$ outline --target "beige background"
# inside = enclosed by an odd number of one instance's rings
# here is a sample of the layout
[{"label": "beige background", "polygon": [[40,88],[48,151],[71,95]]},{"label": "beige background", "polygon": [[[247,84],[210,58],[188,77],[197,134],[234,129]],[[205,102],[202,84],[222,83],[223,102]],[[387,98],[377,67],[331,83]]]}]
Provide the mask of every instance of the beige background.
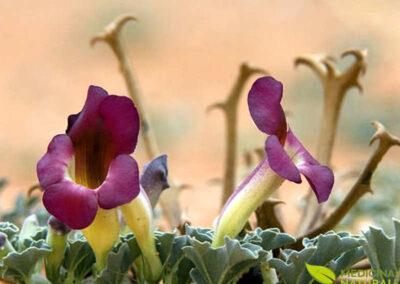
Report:
[{"label": "beige background", "polygon": [[[124,95],[126,90],[115,59],[108,47],[101,43],[92,50],[87,42],[112,20],[123,13],[134,13],[140,22],[128,24],[123,33],[125,42],[134,65],[147,108],[158,137],[162,151],[169,155],[170,173],[177,179],[193,186],[181,195],[182,206],[194,225],[209,226],[219,210],[220,186],[210,185],[209,180],[222,175],[224,132],[222,115],[216,111],[206,115],[205,110],[208,105],[225,97],[232,84],[240,63],[244,61],[266,69],[285,84],[284,108],[293,112],[288,121],[301,140],[314,152],[319,129],[322,89],[315,75],[304,67],[293,69],[294,57],[307,53],[326,52],[338,57],[346,48],[367,48],[369,53],[367,74],[362,80],[366,92],[361,96],[354,90],[350,92],[345,103],[333,163],[337,169],[359,165],[369,157],[368,140],[374,130],[368,121],[379,118],[395,133],[400,135],[399,113],[400,99],[400,1],[321,1],[313,0],[291,1],[242,0],[234,1],[191,0],[109,1],[101,0],[79,1],[10,1],[2,0],[0,4],[0,176],[8,178],[9,184],[1,199],[2,206],[7,207],[18,192],[23,191],[36,182],[35,164],[44,152],[51,137],[65,130],[67,114],[78,112],[83,104],[88,86],[92,84],[100,85],[112,93]],[[252,124],[244,98],[240,107],[240,152],[261,146],[265,138]],[[288,201],[284,209],[290,232],[296,221],[294,205],[306,192],[306,187],[286,183],[281,197]],[[385,162],[388,166],[399,161],[400,149],[392,149]],[[142,144],[134,154],[142,166],[145,162]],[[352,61],[345,60],[342,67]]]}]

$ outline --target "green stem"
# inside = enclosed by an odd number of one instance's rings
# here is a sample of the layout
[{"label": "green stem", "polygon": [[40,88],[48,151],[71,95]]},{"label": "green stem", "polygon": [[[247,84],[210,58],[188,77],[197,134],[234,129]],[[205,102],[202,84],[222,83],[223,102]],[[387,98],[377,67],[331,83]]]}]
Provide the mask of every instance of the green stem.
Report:
[{"label": "green stem", "polygon": [[[74,275],[74,273],[68,273],[67,277],[64,281],[64,284],[76,284],[76,281],[73,280],[75,280]],[[79,282],[80,284],[80,281]]]},{"label": "green stem", "polygon": [[164,277],[163,282],[165,284],[172,284],[173,277],[173,273],[169,273]]},{"label": "green stem", "polygon": [[269,267],[268,263],[264,262],[266,263],[261,263],[260,267],[262,275],[263,280],[265,284],[274,284],[278,282],[278,280],[277,275],[275,269]]},{"label": "green stem", "polygon": [[396,274],[395,278],[393,283],[399,283],[400,279],[400,271],[397,271]]}]

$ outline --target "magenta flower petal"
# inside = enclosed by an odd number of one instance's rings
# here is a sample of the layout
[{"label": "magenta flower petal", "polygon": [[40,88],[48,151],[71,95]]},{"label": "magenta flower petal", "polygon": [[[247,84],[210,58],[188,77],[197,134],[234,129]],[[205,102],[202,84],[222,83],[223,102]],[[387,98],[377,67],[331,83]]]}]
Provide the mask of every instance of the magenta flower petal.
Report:
[{"label": "magenta flower petal", "polygon": [[43,195],[43,203],[48,212],[67,225],[71,228],[77,230],[85,228],[92,223],[96,215],[98,206],[96,197],[94,191],[86,188],[71,181],[66,179],[46,188]]},{"label": "magenta flower petal", "polygon": [[123,154],[129,154],[133,152],[136,146],[139,132],[140,122],[139,115],[131,99],[122,96],[110,95],[101,103],[99,111],[101,116],[104,120],[104,127],[111,135],[111,143],[116,155]]},{"label": "magenta flower petal", "polygon": [[43,203],[47,210],[62,222],[74,229],[82,229],[91,224],[96,216],[98,205],[107,210],[129,202],[137,196],[140,190],[138,165],[130,155],[136,147],[139,130],[139,115],[133,103],[129,98],[110,95],[103,89],[92,85],[88,91],[88,95],[82,111],[68,117],[67,134],[54,137],[48,147],[48,151],[38,163],[37,172],[40,184],[44,190]]},{"label": "magenta flower petal", "polygon": [[123,154],[118,156],[111,162],[107,177],[101,186],[97,190],[98,200],[99,206],[105,209],[111,209],[129,202],[137,196],[140,192],[139,177],[139,171],[137,163],[131,156]]},{"label": "magenta flower petal", "polygon": [[133,103],[129,98],[120,96],[110,95],[103,89],[99,87],[91,86],[84,106],[81,112],[69,117],[67,133],[73,142],[75,155],[75,181],[89,188],[94,189],[99,187],[107,176],[108,169],[112,160],[117,156],[121,154],[129,154],[133,152],[136,146],[139,130],[139,115]]},{"label": "magenta flower petal", "polygon": [[88,95],[84,107],[80,113],[68,116],[68,124],[67,133],[71,138],[74,143],[81,143],[82,138],[88,140],[88,136],[103,139],[110,140],[111,145],[106,145],[112,147],[115,156],[121,154],[129,154],[133,152],[136,146],[139,129],[139,115],[133,103],[129,98],[121,96],[110,95],[102,88],[95,86],[89,86]]},{"label": "magenta flower petal", "polygon": [[329,197],[334,183],[334,177],[333,173],[329,167],[318,165],[304,165],[299,168],[300,172],[305,176],[316,196],[319,203],[326,201]]},{"label": "magenta flower petal", "polygon": [[44,190],[43,203],[47,210],[51,214],[67,225],[74,229],[80,229],[85,227],[93,221],[97,211],[97,200],[94,191],[90,190],[71,181],[67,171],[68,164],[70,163],[74,153],[73,144],[69,136],[63,134],[55,136],[50,143],[47,152],[37,164],[37,172],[40,185]]},{"label": "magenta flower petal", "polygon": [[81,113],[82,112],[80,112],[76,114],[72,114],[68,116],[68,123],[66,131],[66,133],[69,133],[72,127],[75,123],[79,117]]},{"label": "magenta flower petal", "polygon": [[101,121],[99,114],[99,109],[100,105],[104,99],[108,97],[108,93],[100,87],[94,86],[90,86],[88,90],[88,94],[82,111],[77,114],[70,115],[68,119],[68,124],[67,133],[71,138],[74,142],[79,139],[83,132],[84,132],[98,128]]},{"label": "magenta flower petal", "polygon": [[276,135],[282,143],[284,141],[287,129],[286,118],[282,107],[280,103],[282,98],[283,86],[280,82],[271,77],[262,77],[255,81],[248,95],[248,104],[251,116],[257,127],[263,132],[269,135]]},{"label": "magenta flower petal", "polygon": [[301,174],[305,176],[317,197],[318,202],[323,202],[328,199],[332,189],[334,182],[334,176],[332,170],[325,166],[321,166],[316,159],[315,160],[312,156],[305,148],[296,137],[290,129],[287,134],[287,137],[285,146],[290,154],[294,157],[294,161]]},{"label": "magenta flower petal", "polygon": [[291,130],[290,128],[287,133],[285,146],[290,153],[294,156],[295,156],[301,159],[297,161],[299,162],[306,163],[312,165],[319,165],[319,163],[306,149],[297,138]]},{"label": "magenta flower petal", "polygon": [[296,166],[291,159],[282,146],[277,136],[272,135],[267,138],[265,145],[265,148],[267,156],[268,162],[272,170],[282,177],[293,182],[297,183],[301,183],[301,177],[299,171]]},{"label": "magenta flower petal", "polygon": [[44,190],[49,186],[57,183],[62,181],[65,176],[68,163],[71,159],[74,153],[73,145],[71,139],[66,134],[62,134],[54,137],[48,146],[47,152],[40,160],[37,165],[37,172],[40,185]]}]

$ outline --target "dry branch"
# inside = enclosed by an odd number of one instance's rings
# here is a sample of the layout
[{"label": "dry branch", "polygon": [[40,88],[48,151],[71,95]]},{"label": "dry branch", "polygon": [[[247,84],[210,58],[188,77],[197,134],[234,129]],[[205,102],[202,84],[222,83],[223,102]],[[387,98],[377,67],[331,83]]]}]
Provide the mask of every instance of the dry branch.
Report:
[{"label": "dry branch", "polygon": [[[156,141],[153,134],[147,117],[142,104],[141,95],[131,63],[128,57],[121,40],[121,30],[125,23],[131,20],[136,20],[136,17],[132,15],[123,15],[108,25],[103,33],[93,38],[91,41],[92,46],[98,42],[102,41],[107,43],[111,48],[118,59],[120,70],[124,78],[128,92],[135,104],[140,115],[141,125],[141,136],[143,140],[145,148],[145,151],[149,160],[155,158],[159,153]],[[166,217],[171,227],[177,227],[181,226],[181,211],[178,199],[179,190],[171,180],[170,183],[170,189],[163,192],[159,201],[164,214]]]},{"label": "dry branch", "polygon": [[283,227],[282,222],[280,216],[276,210],[276,205],[280,204],[284,204],[284,202],[280,200],[274,199],[271,198],[266,201],[258,208],[255,210],[257,221],[257,226],[263,229],[264,230],[270,228],[278,228],[281,232],[285,231]]},{"label": "dry branch", "polygon": [[[318,76],[324,88],[324,100],[322,120],[317,148],[316,158],[322,164],[330,166],[332,152],[336,135],[338,122],[341,108],[344,97],[348,90],[353,87],[358,88],[362,93],[362,87],[358,78],[366,72],[366,58],[367,52],[354,49],[343,52],[342,57],[352,55],[355,59],[352,65],[346,70],[342,72],[334,65],[334,58],[324,55],[301,56],[295,59],[295,66],[301,65],[305,65],[311,68]],[[298,230],[299,235],[310,229],[318,223],[323,210],[323,205],[319,205],[313,195],[310,189],[306,199],[306,204]]]},{"label": "dry branch", "polygon": [[223,194],[221,202],[222,207],[233,192],[235,187],[236,170],[237,150],[237,111],[240,98],[245,84],[252,74],[266,74],[265,70],[250,67],[244,63],[240,66],[240,70],[237,78],[227,98],[224,102],[216,103],[208,107],[208,111],[217,108],[223,110],[226,120],[226,147],[224,168],[223,189]]},{"label": "dry branch", "polygon": [[362,196],[369,192],[373,193],[371,186],[371,178],[379,163],[387,152],[392,146],[400,146],[400,139],[389,133],[381,123],[374,121],[373,124],[377,129],[370,142],[370,146],[374,141],[379,140],[379,144],[371,156],[359,177],[343,201],[325,221],[315,229],[313,229],[306,234],[298,238],[296,243],[291,248],[300,249],[301,247],[303,238],[313,238],[334,228],[346,215]]}]

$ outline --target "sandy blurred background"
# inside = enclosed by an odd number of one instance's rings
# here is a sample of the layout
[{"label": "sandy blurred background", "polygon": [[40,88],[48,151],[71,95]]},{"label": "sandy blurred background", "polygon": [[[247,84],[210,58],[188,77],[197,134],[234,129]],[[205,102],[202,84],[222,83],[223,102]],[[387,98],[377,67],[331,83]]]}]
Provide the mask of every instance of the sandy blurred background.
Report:
[{"label": "sandy blurred background", "polygon": [[[214,102],[224,99],[232,84],[241,62],[264,68],[285,84],[284,107],[292,113],[288,121],[298,136],[311,151],[315,153],[315,143],[318,136],[322,97],[322,88],[316,76],[306,66],[294,70],[293,63],[295,56],[311,53],[326,52],[338,57],[346,48],[368,48],[368,70],[362,81],[365,91],[361,97],[355,89],[347,95],[341,119],[333,161],[335,169],[351,168],[362,165],[369,155],[368,141],[375,129],[368,122],[377,118],[394,133],[400,136],[400,17],[400,1],[322,1],[312,0],[290,1],[243,0],[233,1],[157,0],[139,1],[117,0],[61,1],[0,1],[0,177],[6,177],[10,183],[1,198],[1,206],[8,207],[17,194],[36,182],[35,166],[53,136],[64,131],[68,114],[79,112],[83,104],[89,84],[101,85],[111,93],[123,95],[127,94],[122,77],[118,71],[115,57],[106,44],[99,44],[94,48],[89,47],[89,40],[120,14],[133,12],[140,22],[128,24],[123,31],[124,40],[132,60],[144,96],[143,100],[151,118],[161,150],[169,155],[170,175],[182,182],[193,186],[181,195],[182,207],[194,225],[210,226],[218,211],[220,200],[220,185],[210,185],[209,180],[221,176],[223,169],[224,123],[222,114],[216,111],[206,115],[205,108]],[[265,137],[257,131],[251,121],[244,98],[240,106],[240,153],[263,145]],[[281,191],[282,198],[288,202],[284,209],[289,231],[293,231],[297,221],[294,206],[306,192],[306,187],[287,183]],[[383,163],[383,167],[394,167],[400,156],[400,149],[392,149]],[[142,144],[134,154],[142,166],[145,162]],[[351,59],[344,59],[340,66],[351,64]],[[367,196],[366,202],[375,196]]]}]

